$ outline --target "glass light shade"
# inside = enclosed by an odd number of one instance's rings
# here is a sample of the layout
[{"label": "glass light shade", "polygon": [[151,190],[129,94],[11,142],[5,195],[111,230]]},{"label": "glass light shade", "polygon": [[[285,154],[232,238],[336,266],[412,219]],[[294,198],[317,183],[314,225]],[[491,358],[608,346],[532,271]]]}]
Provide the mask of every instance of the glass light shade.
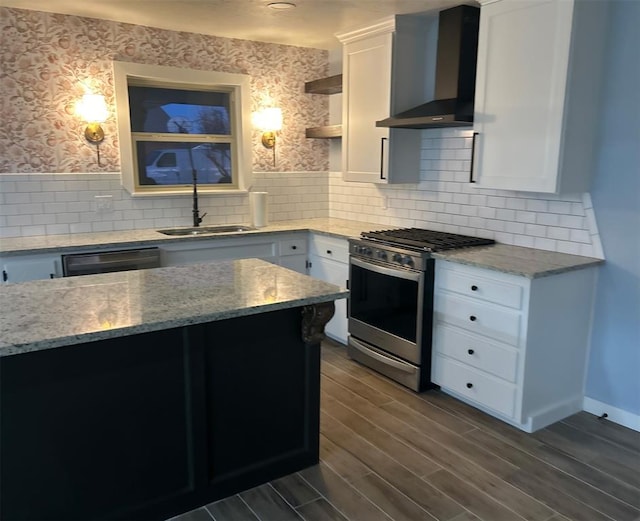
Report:
[{"label": "glass light shade", "polygon": [[104,96],[96,94],[85,94],[77,105],[77,112],[84,121],[89,122],[101,123],[107,120],[108,115],[108,111]]},{"label": "glass light shade", "polygon": [[264,132],[281,130],[283,121],[282,116],[282,112],[280,108],[266,108],[253,113],[252,120],[255,127]]}]

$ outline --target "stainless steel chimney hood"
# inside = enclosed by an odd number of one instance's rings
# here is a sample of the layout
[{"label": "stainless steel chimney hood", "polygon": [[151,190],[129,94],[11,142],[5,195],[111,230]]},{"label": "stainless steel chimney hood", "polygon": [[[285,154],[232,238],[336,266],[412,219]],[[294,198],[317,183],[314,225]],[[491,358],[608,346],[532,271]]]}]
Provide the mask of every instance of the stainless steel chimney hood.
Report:
[{"label": "stainless steel chimney hood", "polygon": [[472,126],[473,119],[479,20],[480,9],[472,6],[462,5],[439,12],[437,59],[435,79],[435,99],[429,102],[375,123],[377,127],[424,129],[429,128]]}]

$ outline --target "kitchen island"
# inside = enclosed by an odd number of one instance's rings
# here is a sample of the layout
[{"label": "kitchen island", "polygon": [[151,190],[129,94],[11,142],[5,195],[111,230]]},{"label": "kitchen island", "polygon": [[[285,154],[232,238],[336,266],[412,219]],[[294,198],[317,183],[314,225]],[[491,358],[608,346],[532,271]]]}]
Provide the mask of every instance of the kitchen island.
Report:
[{"label": "kitchen island", "polygon": [[1,519],[163,519],[318,462],[319,401],[319,347],[324,325],[333,314],[333,300],[347,296],[343,289],[255,259],[30,282],[2,287],[0,298],[4,312],[0,318],[0,411]]}]

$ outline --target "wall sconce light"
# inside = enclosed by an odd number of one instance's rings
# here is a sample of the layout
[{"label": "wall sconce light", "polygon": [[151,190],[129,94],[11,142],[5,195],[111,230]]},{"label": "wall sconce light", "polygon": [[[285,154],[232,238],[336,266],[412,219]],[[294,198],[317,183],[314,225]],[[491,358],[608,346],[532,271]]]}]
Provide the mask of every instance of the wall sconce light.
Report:
[{"label": "wall sconce light", "polygon": [[273,150],[273,164],[276,165],[276,132],[282,130],[282,112],[280,108],[266,108],[253,113],[252,117],[254,126],[263,132],[262,137],[262,143],[264,147]]},{"label": "wall sconce light", "polygon": [[104,139],[104,132],[100,124],[107,120],[108,114],[107,106],[103,95],[93,94],[85,94],[78,103],[77,108],[78,114],[88,123],[84,135],[88,142],[96,145],[98,166],[101,166],[100,161],[100,156],[99,145]]}]

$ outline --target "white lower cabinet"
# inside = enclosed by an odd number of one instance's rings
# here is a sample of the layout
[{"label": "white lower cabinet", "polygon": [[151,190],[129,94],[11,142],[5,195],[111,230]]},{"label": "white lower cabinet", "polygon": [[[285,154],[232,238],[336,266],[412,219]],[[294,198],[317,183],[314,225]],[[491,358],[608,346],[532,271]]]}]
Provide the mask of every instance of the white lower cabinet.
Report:
[{"label": "white lower cabinet", "polygon": [[307,274],[307,232],[299,234],[291,234],[279,239],[279,265],[292,270],[303,274]]},{"label": "white lower cabinet", "polygon": [[591,316],[596,277],[596,267],[572,271],[532,279],[437,259],[435,281],[432,380],[448,393],[527,432],[533,432],[582,409]]},{"label": "white lower cabinet", "polygon": [[[349,252],[347,240],[313,233],[309,237],[309,266],[308,274],[312,277],[343,287],[347,287],[349,275],[349,266],[348,262]],[[346,345],[348,334],[347,303],[346,299],[335,300],[335,314],[325,327],[325,332],[327,336]]]},{"label": "white lower cabinet", "polygon": [[224,239],[217,238],[210,240],[179,241],[159,244],[162,266],[178,266],[199,263],[204,263],[219,260],[226,260],[248,258],[257,258],[278,264],[278,244],[276,239],[270,235],[251,237],[247,236]]},{"label": "white lower cabinet", "polygon": [[179,241],[159,244],[162,266],[176,266],[215,261],[248,258],[257,258],[274,263],[301,273],[306,274],[307,246],[307,232],[302,233],[286,233],[246,235],[241,237],[217,238],[209,240],[201,239],[190,241]]},{"label": "white lower cabinet", "polygon": [[61,258],[59,254],[32,254],[28,255],[20,255],[0,258],[0,266],[2,266],[2,283],[14,283],[34,280],[54,278],[62,276]]}]

